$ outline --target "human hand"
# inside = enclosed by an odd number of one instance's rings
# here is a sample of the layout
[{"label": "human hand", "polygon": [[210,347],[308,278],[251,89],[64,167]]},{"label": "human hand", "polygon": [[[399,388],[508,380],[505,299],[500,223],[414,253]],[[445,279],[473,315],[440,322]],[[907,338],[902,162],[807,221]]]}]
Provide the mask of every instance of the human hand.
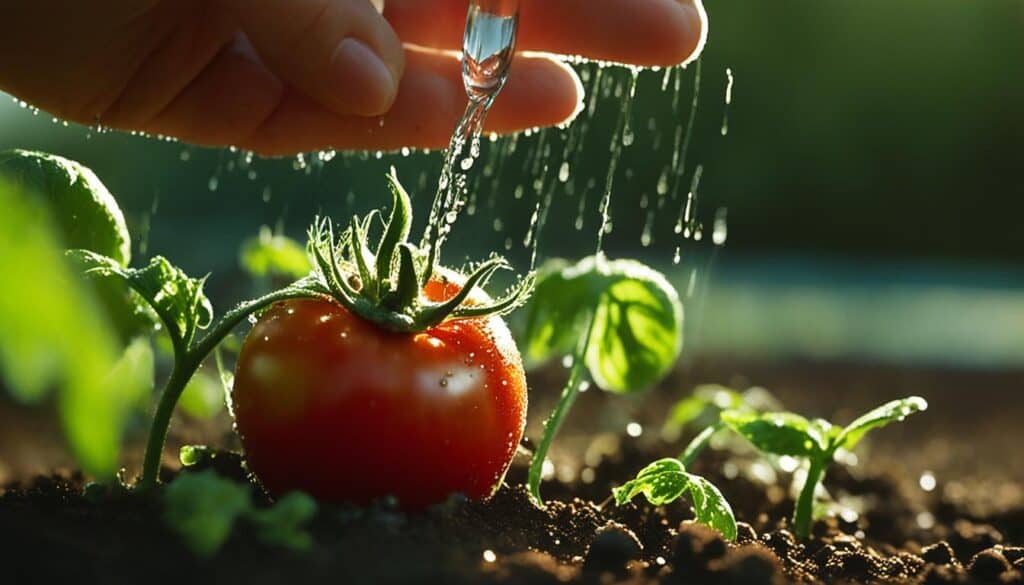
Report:
[{"label": "human hand", "polygon": [[[82,123],[169,136],[203,145],[232,145],[272,156],[327,148],[388,150],[405,147],[443,148],[466,101],[458,62],[468,0],[387,0],[382,18],[369,0],[39,0],[6,6],[0,45],[0,88],[58,117]],[[522,0],[517,49],[652,66],[678,64],[699,53],[707,27],[701,0]],[[504,133],[565,122],[577,113],[583,91],[572,69],[549,56],[519,53],[513,62],[509,80],[488,118],[488,130]]]}]

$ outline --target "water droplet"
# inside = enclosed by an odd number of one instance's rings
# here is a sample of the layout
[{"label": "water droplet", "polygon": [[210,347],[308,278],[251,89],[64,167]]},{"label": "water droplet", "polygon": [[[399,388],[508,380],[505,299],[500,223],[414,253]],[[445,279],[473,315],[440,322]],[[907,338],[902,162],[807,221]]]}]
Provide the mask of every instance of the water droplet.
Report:
[{"label": "water droplet", "polygon": [[926,471],[921,474],[919,480],[919,484],[922,490],[929,492],[933,491],[937,485],[937,481],[935,475],[930,471]]},{"label": "water droplet", "polygon": [[727,237],[727,212],[726,208],[719,208],[716,212],[714,220],[712,238],[713,243],[717,246],[720,246],[725,244]]}]

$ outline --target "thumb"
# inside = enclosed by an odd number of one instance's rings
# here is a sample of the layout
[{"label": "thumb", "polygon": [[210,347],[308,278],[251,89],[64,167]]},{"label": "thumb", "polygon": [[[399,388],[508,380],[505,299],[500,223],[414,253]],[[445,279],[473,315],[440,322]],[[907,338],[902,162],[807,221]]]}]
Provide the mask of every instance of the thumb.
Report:
[{"label": "thumb", "polygon": [[221,0],[232,13],[266,65],[286,82],[337,114],[378,115],[388,110],[395,98],[404,67],[404,55],[400,41],[394,31],[369,0]]}]

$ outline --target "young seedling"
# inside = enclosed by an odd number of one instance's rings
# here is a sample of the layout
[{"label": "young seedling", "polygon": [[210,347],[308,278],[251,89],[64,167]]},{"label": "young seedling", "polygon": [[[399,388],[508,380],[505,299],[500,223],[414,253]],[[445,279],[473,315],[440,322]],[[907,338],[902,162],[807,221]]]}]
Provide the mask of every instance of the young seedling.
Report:
[{"label": "young seedling", "polygon": [[255,530],[255,535],[266,544],[297,550],[309,550],[313,539],[304,526],[315,516],[318,508],[315,499],[302,492],[288,493],[266,509],[253,507],[249,486],[218,476],[212,469],[199,472],[187,472],[180,475],[166,487],[163,493],[164,519],[168,526],[179,535],[185,545],[197,556],[212,557],[230,537],[233,527],[238,520],[246,520]]},{"label": "young seedling", "polygon": [[687,445],[679,459],[684,466],[690,466],[695,458],[711,443],[712,439],[726,430],[726,425],[721,419],[721,413],[727,410],[731,410],[755,413],[760,412],[781,410],[781,403],[766,389],[759,387],[752,387],[742,392],[717,384],[705,384],[696,387],[691,395],[677,402],[672,408],[663,429],[663,435],[670,440],[677,438],[683,428],[695,426],[704,428]]},{"label": "young seedling", "polygon": [[628,394],[642,390],[656,383],[669,371],[681,351],[683,309],[675,290],[660,273],[638,262],[630,260],[611,261],[600,255],[587,258],[573,265],[561,260],[550,261],[540,270],[534,294],[527,306],[523,342],[525,359],[538,363],[570,354],[571,363],[569,377],[556,407],[544,424],[544,431],[531,462],[528,478],[530,496],[536,505],[543,506],[540,488],[543,465],[550,447],[578,394],[586,370],[599,388],[618,394]]},{"label": "young seedling", "polygon": [[651,504],[661,506],[672,502],[688,493],[692,502],[696,521],[719,531],[726,540],[733,541],[737,535],[737,527],[735,517],[730,505],[718,488],[705,478],[687,472],[682,462],[674,458],[664,458],[652,463],[639,472],[635,478],[627,482],[622,486],[613,489],[613,495],[617,505],[622,505],[639,495],[643,494]]},{"label": "young seedling", "polygon": [[834,425],[822,419],[809,420],[796,414],[785,412],[757,413],[734,410],[724,411],[720,417],[723,423],[748,441],[760,451],[777,455],[804,458],[808,464],[806,479],[798,497],[792,521],[795,534],[801,538],[807,538],[810,533],[813,515],[815,493],[837,451],[853,449],[869,431],[905,419],[908,415],[927,409],[927,403],[923,398],[914,396],[886,403],[862,415],[845,427]]}]

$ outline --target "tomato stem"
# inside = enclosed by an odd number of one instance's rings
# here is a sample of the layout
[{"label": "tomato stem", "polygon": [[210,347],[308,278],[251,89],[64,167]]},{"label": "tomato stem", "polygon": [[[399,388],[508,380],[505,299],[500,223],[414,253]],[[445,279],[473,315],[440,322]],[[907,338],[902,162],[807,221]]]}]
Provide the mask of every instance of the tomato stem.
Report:
[{"label": "tomato stem", "polygon": [[145,490],[156,486],[159,480],[159,472],[163,449],[169,427],[170,420],[179,398],[196,368],[188,368],[186,363],[175,363],[162,392],[152,422],[147,440],[146,450],[144,455],[142,475],[138,483],[138,488]]},{"label": "tomato stem", "polygon": [[543,465],[551,445],[563,422],[578,394],[584,371],[586,367],[585,360],[594,327],[596,311],[592,311],[587,320],[588,324],[584,335],[578,344],[572,356],[573,361],[568,380],[562,391],[559,401],[551,415],[544,423],[544,432],[531,461],[528,476],[528,488],[530,497],[533,503],[540,507],[545,507],[540,491],[540,486],[542,479]]},{"label": "tomato stem", "polygon": [[295,298],[321,298],[326,296],[310,288],[304,280],[259,298],[241,303],[222,317],[200,340],[189,347],[183,340],[172,337],[174,348],[174,362],[170,375],[164,385],[150,429],[144,454],[142,474],[138,483],[139,489],[148,489],[158,485],[161,459],[172,415],[183,391],[204,360],[240,322],[251,314],[277,301]]}]

